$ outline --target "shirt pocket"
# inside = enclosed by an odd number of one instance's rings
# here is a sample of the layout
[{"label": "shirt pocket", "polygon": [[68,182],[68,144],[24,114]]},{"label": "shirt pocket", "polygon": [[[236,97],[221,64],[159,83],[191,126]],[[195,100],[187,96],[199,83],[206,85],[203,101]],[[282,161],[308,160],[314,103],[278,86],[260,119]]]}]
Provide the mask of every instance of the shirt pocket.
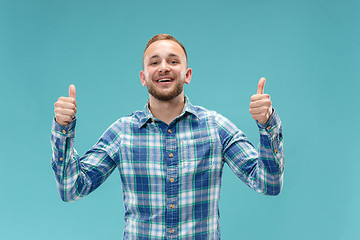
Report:
[{"label": "shirt pocket", "polygon": [[211,169],[213,165],[213,161],[215,150],[215,141],[209,137],[204,138],[187,140],[182,142],[181,147],[181,173],[192,173],[196,172],[205,171]]}]

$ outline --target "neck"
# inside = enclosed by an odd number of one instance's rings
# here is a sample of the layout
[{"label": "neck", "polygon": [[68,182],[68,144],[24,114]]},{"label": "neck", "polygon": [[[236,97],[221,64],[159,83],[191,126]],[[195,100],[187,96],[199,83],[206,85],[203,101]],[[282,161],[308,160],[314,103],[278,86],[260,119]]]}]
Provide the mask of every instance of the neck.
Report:
[{"label": "neck", "polygon": [[184,107],[185,103],[185,101],[184,94],[182,93],[174,99],[169,101],[161,101],[155,98],[151,95],[149,95],[149,108],[154,117],[164,122],[169,125],[174,119],[180,115]]}]

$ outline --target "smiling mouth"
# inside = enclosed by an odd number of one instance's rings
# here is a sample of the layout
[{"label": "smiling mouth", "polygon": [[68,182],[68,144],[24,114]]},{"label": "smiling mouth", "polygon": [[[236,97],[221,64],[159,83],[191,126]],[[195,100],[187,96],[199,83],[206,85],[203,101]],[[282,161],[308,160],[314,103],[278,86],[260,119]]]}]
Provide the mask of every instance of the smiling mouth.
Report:
[{"label": "smiling mouth", "polygon": [[165,79],[160,79],[156,81],[160,83],[165,82],[169,82],[174,81],[172,79],[168,78],[163,78]]}]

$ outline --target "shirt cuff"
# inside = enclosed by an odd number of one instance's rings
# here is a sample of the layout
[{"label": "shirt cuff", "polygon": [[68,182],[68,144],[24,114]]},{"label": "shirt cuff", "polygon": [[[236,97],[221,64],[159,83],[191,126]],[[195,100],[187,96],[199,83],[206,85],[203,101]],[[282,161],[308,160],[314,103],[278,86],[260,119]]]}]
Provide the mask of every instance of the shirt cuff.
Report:
[{"label": "shirt cuff", "polygon": [[66,126],[65,127],[56,122],[55,118],[53,119],[52,126],[52,134],[60,138],[64,137],[68,138],[69,137],[74,137],[75,133],[76,119],[76,117]]},{"label": "shirt cuff", "polygon": [[272,149],[274,157],[279,163],[279,165],[281,165],[280,169],[283,169],[283,145],[282,140],[283,142],[282,131],[282,124],[280,119],[275,109],[273,109],[273,113],[266,124],[261,124],[257,122],[259,128],[260,134],[260,141],[261,145]]},{"label": "shirt cuff", "polygon": [[264,124],[262,124],[257,121],[256,122],[261,133],[264,133],[265,135],[269,134],[271,135],[278,130],[281,125],[281,122],[279,117],[278,114],[274,108],[273,111],[273,112],[268,121]]}]

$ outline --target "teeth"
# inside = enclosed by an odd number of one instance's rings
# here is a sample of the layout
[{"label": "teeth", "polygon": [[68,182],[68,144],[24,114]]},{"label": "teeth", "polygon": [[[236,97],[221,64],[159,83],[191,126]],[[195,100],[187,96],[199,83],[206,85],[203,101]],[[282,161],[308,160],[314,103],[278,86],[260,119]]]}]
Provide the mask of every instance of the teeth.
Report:
[{"label": "teeth", "polygon": [[170,79],[162,79],[158,80],[158,82],[168,82],[172,80]]}]

